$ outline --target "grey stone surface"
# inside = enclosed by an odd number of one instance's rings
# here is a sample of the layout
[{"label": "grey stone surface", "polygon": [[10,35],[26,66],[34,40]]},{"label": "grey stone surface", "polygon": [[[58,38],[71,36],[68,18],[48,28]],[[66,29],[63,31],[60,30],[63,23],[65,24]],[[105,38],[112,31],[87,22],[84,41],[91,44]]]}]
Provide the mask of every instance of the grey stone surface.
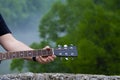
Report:
[{"label": "grey stone surface", "polygon": [[120,76],[111,76],[101,75],[97,75],[83,74],[74,74],[60,73],[34,73],[28,72],[26,73],[12,74],[0,75],[0,80],[120,80]]}]

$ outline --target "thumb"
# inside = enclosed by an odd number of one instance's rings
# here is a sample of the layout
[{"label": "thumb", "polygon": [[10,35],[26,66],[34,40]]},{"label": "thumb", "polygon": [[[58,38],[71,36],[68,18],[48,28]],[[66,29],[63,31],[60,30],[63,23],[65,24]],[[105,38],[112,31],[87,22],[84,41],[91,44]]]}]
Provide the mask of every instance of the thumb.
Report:
[{"label": "thumb", "polygon": [[46,46],[42,49],[46,49],[51,47],[50,46]]}]

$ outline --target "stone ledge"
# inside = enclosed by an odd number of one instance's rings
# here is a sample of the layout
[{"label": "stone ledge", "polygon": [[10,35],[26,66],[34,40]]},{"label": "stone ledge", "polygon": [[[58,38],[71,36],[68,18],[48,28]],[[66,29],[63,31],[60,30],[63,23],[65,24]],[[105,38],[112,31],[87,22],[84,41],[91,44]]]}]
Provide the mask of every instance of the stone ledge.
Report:
[{"label": "stone ledge", "polygon": [[83,74],[75,74],[61,73],[33,73],[30,72],[26,73],[12,74],[0,75],[0,80],[120,80],[120,76],[111,76],[101,75],[97,75]]}]

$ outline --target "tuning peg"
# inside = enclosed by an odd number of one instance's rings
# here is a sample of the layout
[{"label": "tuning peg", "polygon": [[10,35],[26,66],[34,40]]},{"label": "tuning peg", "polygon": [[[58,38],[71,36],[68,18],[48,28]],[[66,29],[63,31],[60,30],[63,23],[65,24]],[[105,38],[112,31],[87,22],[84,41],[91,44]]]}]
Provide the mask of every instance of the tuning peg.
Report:
[{"label": "tuning peg", "polygon": [[66,56],[65,60],[69,60]]},{"label": "tuning peg", "polygon": [[68,47],[68,45],[64,45],[64,49],[67,49]]},{"label": "tuning peg", "polygon": [[73,44],[70,44],[70,49],[73,49]]},{"label": "tuning peg", "polygon": [[73,46],[73,44],[70,44],[70,46]]},{"label": "tuning peg", "polygon": [[64,47],[69,47],[66,45],[64,45]]},{"label": "tuning peg", "polygon": [[63,47],[60,45],[58,45],[58,49],[61,49]]}]

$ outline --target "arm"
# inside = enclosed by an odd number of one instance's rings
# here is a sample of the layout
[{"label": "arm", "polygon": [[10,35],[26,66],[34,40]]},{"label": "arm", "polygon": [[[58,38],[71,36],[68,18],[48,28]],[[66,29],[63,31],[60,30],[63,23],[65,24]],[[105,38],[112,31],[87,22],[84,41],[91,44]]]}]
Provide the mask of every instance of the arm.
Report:
[{"label": "arm", "polygon": [[4,48],[6,51],[14,51],[27,50],[32,50],[32,49],[23,43],[15,39],[11,33],[7,33],[9,34],[6,34],[0,37],[0,43]]},{"label": "arm", "polygon": [[[15,39],[13,35],[11,33],[7,33],[9,34],[6,34],[2,36],[0,36],[0,43],[6,51],[20,51],[23,50],[21,51],[26,50],[33,50],[33,49],[29,47],[25,44]],[[55,57],[56,56],[52,55],[44,58],[40,56],[37,56],[36,59],[38,62],[43,63],[47,63],[53,61]],[[29,58],[25,58],[25,59],[29,60],[33,60],[32,59],[30,56]]]},{"label": "arm", "polygon": [[[0,15],[0,43],[5,50],[8,51],[20,51],[27,50],[31,50],[33,49],[23,43],[19,41],[16,39],[15,38],[11,33],[11,32],[7,26],[1,14]],[[44,57],[44,58],[40,56],[38,56],[36,57],[36,61],[40,62],[41,63],[47,63],[53,61],[55,57],[54,55],[50,55],[52,56]],[[30,56],[29,58],[25,58],[25,59],[32,60],[32,59]]]}]

